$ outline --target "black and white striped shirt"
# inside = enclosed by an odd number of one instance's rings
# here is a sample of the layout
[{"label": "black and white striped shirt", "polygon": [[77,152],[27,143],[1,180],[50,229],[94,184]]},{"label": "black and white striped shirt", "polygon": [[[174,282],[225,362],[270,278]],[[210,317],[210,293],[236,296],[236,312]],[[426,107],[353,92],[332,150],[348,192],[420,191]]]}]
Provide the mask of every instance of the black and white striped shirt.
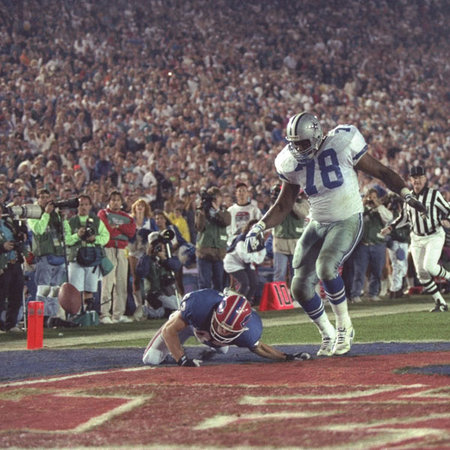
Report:
[{"label": "black and white striped shirt", "polygon": [[419,194],[412,193],[415,198],[426,206],[428,214],[425,218],[415,209],[405,203],[400,215],[389,225],[394,228],[409,223],[411,227],[411,231],[418,236],[425,236],[433,234],[442,228],[442,221],[450,216],[450,205],[444,198],[440,192],[432,188],[424,187]]}]

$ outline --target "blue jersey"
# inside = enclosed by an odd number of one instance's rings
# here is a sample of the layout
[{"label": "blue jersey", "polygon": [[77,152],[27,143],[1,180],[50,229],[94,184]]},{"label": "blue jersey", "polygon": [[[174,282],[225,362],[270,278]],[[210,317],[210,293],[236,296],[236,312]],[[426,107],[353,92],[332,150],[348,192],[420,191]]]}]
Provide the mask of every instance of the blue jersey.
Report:
[{"label": "blue jersey", "polygon": [[[228,345],[215,341],[212,337],[210,333],[211,320],[213,312],[216,307],[223,299],[224,295],[212,289],[202,289],[185,295],[180,306],[181,315],[183,319],[188,325],[192,326],[195,336],[204,344],[213,347],[218,347]],[[248,329],[230,343],[239,347],[245,347],[253,350],[257,345],[262,333],[262,321],[256,312],[253,310],[246,325]]]}]

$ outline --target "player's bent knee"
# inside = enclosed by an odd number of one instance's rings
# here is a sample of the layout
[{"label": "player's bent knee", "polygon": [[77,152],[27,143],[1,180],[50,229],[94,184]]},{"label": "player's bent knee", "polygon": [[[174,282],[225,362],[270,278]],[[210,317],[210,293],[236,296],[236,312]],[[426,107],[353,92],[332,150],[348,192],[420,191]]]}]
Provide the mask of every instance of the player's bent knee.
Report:
[{"label": "player's bent knee", "polygon": [[420,284],[424,284],[428,283],[431,279],[429,272],[421,271],[417,273],[417,277],[420,283]]},{"label": "player's bent knee", "polygon": [[437,276],[440,272],[440,266],[436,264],[432,266],[426,266],[425,269],[428,273],[430,277],[430,275],[433,277]]},{"label": "player's bent knee", "polygon": [[229,346],[223,346],[221,347],[217,347],[215,348],[216,352],[220,354],[224,354],[228,353],[229,349]]},{"label": "player's bent knee", "polygon": [[165,352],[151,348],[147,350],[144,353],[142,360],[144,364],[153,365],[159,365],[164,360],[167,355]]},{"label": "player's bent knee", "polygon": [[320,280],[332,280],[336,278],[338,274],[338,272],[336,268],[333,264],[318,264],[317,267],[317,273]]},{"label": "player's bent knee", "polygon": [[304,303],[313,297],[315,293],[315,287],[313,284],[306,282],[299,277],[295,276],[292,281],[291,286],[291,292],[294,299],[300,303]]}]

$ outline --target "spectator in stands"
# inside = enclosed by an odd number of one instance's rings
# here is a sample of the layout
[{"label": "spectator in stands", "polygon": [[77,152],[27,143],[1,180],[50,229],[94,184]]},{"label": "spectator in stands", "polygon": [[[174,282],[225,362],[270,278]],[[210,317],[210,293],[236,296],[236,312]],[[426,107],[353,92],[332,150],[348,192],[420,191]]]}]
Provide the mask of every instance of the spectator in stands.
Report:
[{"label": "spectator in stands", "polygon": [[186,219],[189,231],[189,235],[191,239],[190,243],[191,241],[194,245],[196,241],[195,218],[196,203],[197,193],[194,191],[192,186],[188,186],[187,192],[184,194],[183,215]]},{"label": "spectator in stands", "polygon": [[169,214],[169,219],[173,225],[175,225],[186,242],[191,242],[189,227],[186,219],[183,215],[183,204],[180,200],[174,207],[173,212],[170,216]]},{"label": "spectator in stands", "polygon": [[[233,192],[235,180],[245,173],[248,186],[272,186],[272,166],[287,118],[301,104],[324,118],[329,129],[334,122],[355,123],[364,135],[372,137],[370,153],[406,178],[411,161],[419,160],[429,171],[429,185],[438,188],[448,183],[448,106],[446,78],[448,46],[445,2],[425,2],[418,0],[403,2],[351,1],[345,11],[325,2],[320,9],[311,3],[302,6],[302,26],[309,29],[302,37],[302,61],[292,61],[292,39],[273,38],[281,23],[287,36],[297,36],[298,6],[294,1],[274,10],[265,2],[256,6],[251,2],[242,2],[235,8],[220,0],[221,17],[216,14],[217,4],[186,0],[185,7],[168,13],[164,1],[144,10],[136,0],[111,2],[86,0],[80,9],[69,2],[28,0],[24,9],[23,2],[0,3],[0,103],[0,173],[6,177],[0,188],[4,202],[10,202],[15,191],[13,182],[17,177],[25,180],[30,201],[36,200],[36,190],[50,187],[56,191],[76,184],[64,178],[80,164],[87,181],[75,180],[92,199],[94,212],[105,207],[110,190],[134,193],[123,169],[136,173],[132,186],[151,171],[145,182],[152,186],[146,193],[154,209],[163,207],[163,192],[169,182],[180,199],[183,178],[196,192],[214,177],[219,187]],[[324,39],[329,21],[336,23],[336,37]],[[360,185],[366,190],[373,185],[371,178],[360,174]],[[208,40],[196,38],[210,28],[215,32]],[[28,180],[19,165],[31,163]],[[185,16],[201,17],[191,27]],[[270,17],[272,28],[261,22],[259,17]],[[110,24],[115,24],[115,39],[110,39]],[[174,170],[182,179],[168,182]],[[25,18],[31,26],[27,31],[22,25]],[[411,60],[411,47],[417,57]],[[141,152],[145,160],[134,156]],[[346,26],[358,22],[360,27]]]},{"label": "spectator in stands", "polygon": [[248,186],[245,182],[237,182],[235,190],[236,202],[227,209],[230,214],[231,222],[227,229],[228,239],[228,243],[231,244],[232,240],[239,234],[249,221],[254,219],[259,220],[262,216],[262,214],[258,207],[255,205],[250,197]]}]

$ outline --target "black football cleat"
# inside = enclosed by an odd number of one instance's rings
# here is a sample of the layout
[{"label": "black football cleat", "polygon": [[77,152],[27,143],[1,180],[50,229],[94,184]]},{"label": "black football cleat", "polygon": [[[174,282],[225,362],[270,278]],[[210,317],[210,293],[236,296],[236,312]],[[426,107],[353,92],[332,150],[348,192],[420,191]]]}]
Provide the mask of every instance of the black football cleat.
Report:
[{"label": "black football cleat", "polygon": [[431,309],[430,312],[444,312],[448,311],[448,304],[436,303],[434,307],[434,308]]}]

